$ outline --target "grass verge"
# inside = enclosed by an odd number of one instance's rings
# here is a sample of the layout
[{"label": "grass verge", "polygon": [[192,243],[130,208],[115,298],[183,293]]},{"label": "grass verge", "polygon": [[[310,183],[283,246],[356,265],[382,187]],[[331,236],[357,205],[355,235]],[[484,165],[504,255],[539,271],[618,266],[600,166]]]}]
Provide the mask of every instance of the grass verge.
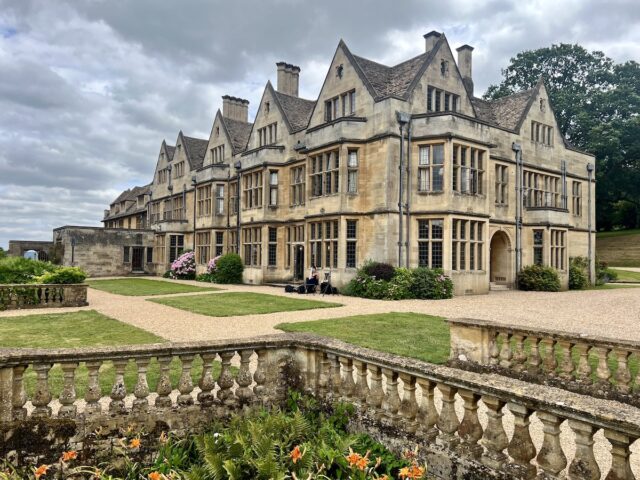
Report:
[{"label": "grass verge", "polygon": [[414,313],[385,313],[354,316],[304,322],[288,323],[281,323],[275,327],[286,332],[306,332],[334,338],[360,346],[407,357],[412,357],[432,363],[442,364],[448,360],[450,348],[449,326],[443,318],[429,315]]},{"label": "grass verge", "polygon": [[298,299],[266,294],[238,292],[230,292],[217,294],[155,299],[150,299],[149,301],[199,314],[217,317],[235,316],[272,313],[276,312],[306,310],[320,308],[328,308],[342,306],[341,304],[307,299]]},{"label": "grass verge", "polygon": [[89,287],[119,295],[132,296],[149,296],[182,293],[186,293],[221,290],[214,287],[203,287],[158,280],[135,278],[129,279],[93,280],[87,280]]}]

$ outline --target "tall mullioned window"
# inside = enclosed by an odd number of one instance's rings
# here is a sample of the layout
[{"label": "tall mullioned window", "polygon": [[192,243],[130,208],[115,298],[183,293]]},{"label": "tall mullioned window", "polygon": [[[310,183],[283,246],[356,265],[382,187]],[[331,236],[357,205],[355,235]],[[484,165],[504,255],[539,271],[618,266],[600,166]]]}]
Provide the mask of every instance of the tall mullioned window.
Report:
[{"label": "tall mullioned window", "polygon": [[418,262],[420,267],[439,268],[443,268],[443,231],[444,219],[423,219],[418,221]]},{"label": "tall mullioned window", "polygon": [[357,262],[357,220],[346,220],[346,268],[356,268]]},{"label": "tall mullioned window", "polygon": [[215,234],[215,256],[217,257],[223,255],[224,251],[224,232],[218,230]]},{"label": "tall mullioned window", "polygon": [[243,184],[244,206],[245,209],[257,208],[262,206],[262,195],[263,187],[262,172],[247,173],[243,177]]},{"label": "tall mullioned window", "polygon": [[347,165],[347,193],[357,193],[358,189],[358,150],[351,150],[348,152]]},{"label": "tall mullioned window", "polygon": [[451,253],[452,263],[452,270],[461,271],[474,271],[483,269],[484,237],[484,222],[460,219],[454,219],[452,223],[452,249]]},{"label": "tall mullioned window", "polygon": [[310,178],[312,189],[310,194],[314,197],[330,195],[339,192],[339,152],[336,150],[327,152],[311,157],[310,163],[311,167]]},{"label": "tall mullioned window", "polygon": [[582,182],[573,181],[572,186],[572,207],[573,215],[578,216],[582,216]]},{"label": "tall mullioned window", "polygon": [[566,231],[551,229],[550,234],[551,239],[550,246],[550,262],[552,267],[559,270],[566,270]]},{"label": "tall mullioned window", "polygon": [[278,171],[273,170],[269,172],[269,206],[278,206]]},{"label": "tall mullioned window", "polygon": [[460,96],[431,86],[428,86],[427,91],[427,112],[448,112],[452,111],[455,112],[459,111],[460,105]]},{"label": "tall mullioned window", "polygon": [[258,130],[259,142],[259,146],[263,146],[272,145],[277,142],[277,122],[273,123],[259,129]]},{"label": "tall mullioned window", "polygon": [[338,256],[338,238],[339,224],[338,220],[332,220],[321,222],[313,222],[309,224],[309,239],[311,250],[311,263],[319,268],[325,267],[328,268],[337,268]]},{"label": "tall mullioned window", "polygon": [[184,235],[169,235],[169,263],[171,263],[183,253],[184,249]]},{"label": "tall mullioned window", "polygon": [[325,121],[328,122],[332,121],[340,117],[350,116],[355,114],[356,104],[356,98],[355,89],[342,94],[325,101]]},{"label": "tall mullioned window", "polygon": [[453,144],[452,169],[452,177],[453,191],[461,193],[477,195],[484,193],[483,183],[484,181],[484,151],[476,148],[457,144]]},{"label": "tall mullioned window", "polygon": [[524,173],[524,203],[525,207],[541,207],[564,208],[565,204],[560,185],[560,177],[553,176],[525,170]]},{"label": "tall mullioned window", "polygon": [[222,215],[224,212],[224,184],[217,184],[215,190],[215,215]]},{"label": "tall mullioned window", "polygon": [[497,164],[499,165],[495,165],[495,201],[496,205],[508,205],[508,167],[505,165],[501,165]]},{"label": "tall mullioned window", "polygon": [[206,264],[210,259],[210,246],[211,236],[210,232],[197,232],[196,235],[196,262],[199,264]]},{"label": "tall mullioned window", "polygon": [[198,187],[197,192],[197,214],[199,217],[211,215],[211,185],[205,185],[207,186]]},{"label": "tall mullioned window", "polygon": [[444,144],[435,144],[431,145],[421,146],[419,150],[418,169],[418,192],[439,192],[443,191],[444,181]]},{"label": "tall mullioned window", "polygon": [[537,229],[533,231],[533,263],[536,265],[543,265],[544,261],[544,230]]},{"label": "tall mullioned window", "polygon": [[304,205],[305,201],[305,190],[306,186],[305,175],[305,166],[298,166],[290,169],[290,175],[291,193],[290,204],[293,206],[300,205]]},{"label": "tall mullioned window", "polygon": [[211,149],[212,159],[212,163],[216,164],[221,163],[224,161],[224,144],[219,146]]},{"label": "tall mullioned window", "polygon": [[247,266],[261,266],[261,227],[251,227],[249,228],[243,228],[244,264]]},{"label": "tall mullioned window", "polygon": [[277,266],[277,227],[268,227],[268,266]]}]

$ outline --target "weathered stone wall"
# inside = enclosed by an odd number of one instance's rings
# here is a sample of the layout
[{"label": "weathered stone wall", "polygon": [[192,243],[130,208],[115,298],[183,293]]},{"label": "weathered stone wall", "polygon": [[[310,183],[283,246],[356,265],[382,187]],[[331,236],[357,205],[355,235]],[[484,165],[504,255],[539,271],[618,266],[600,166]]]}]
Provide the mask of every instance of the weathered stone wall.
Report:
[{"label": "weathered stone wall", "polygon": [[[18,240],[10,240],[7,253],[11,256],[22,256],[27,250],[36,250],[39,254],[39,259],[44,260],[50,260],[52,256],[53,242],[49,241]],[[46,256],[42,256],[41,252]]]},{"label": "weathered stone wall", "polygon": [[[153,230],[108,229],[93,227],[77,227],[69,226],[55,229],[53,233],[54,243],[62,246],[64,251],[62,261],[63,265],[80,267],[90,276],[100,276],[127,275],[133,272],[132,260],[133,256],[133,247],[142,248],[142,272],[147,272],[151,270],[147,264],[147,248],[153,248]],[[124,247],[129,247],[129,261],[125,263],[124,252]]]}]

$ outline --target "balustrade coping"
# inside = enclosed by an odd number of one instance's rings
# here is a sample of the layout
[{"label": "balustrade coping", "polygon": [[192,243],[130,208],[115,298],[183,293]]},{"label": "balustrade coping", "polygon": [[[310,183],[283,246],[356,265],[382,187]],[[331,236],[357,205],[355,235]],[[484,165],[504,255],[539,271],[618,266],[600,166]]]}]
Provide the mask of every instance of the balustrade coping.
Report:
[{"label": "balustrade coping", "polygon": [[481,374],[426,362],[360,347],[330,338],[304,333],[286,333],[235,340],[225,340],[111,347],[71,349],[0,349],[0,369],[33,363],[64,363],[113,359],[176,356],[215,352],[270,349],[313,350],[354,359],[370,365],[390,369],[397,373],[416,377],[485,395],[496,397],[508,402],[524,405],[536,411],[546,411],[562,418],[579,420],[600,428],[621,432],[635,439],[640,438],[640,409],[614,401],[600,399],[563,390],[558,388],[530,383],[496,374]]},{"label": "balustrade coping", "polygon": [[452,318],[445,320],[450,324],[471,327],[476,327],[491,330],[502,333],[516,333],[525,336],[535,337],[541,339],[546,337],[550,337],[555,340],[565,340],[569,341],[573,344],[582,343],[604,345],[613,348],[622,348],[635,351],[640,351],[640,342],[629,340],[587,334],[573,333],[566,331],[551,329],[528,328],[518,325],[500,324],[485,320],[465,318]]}]

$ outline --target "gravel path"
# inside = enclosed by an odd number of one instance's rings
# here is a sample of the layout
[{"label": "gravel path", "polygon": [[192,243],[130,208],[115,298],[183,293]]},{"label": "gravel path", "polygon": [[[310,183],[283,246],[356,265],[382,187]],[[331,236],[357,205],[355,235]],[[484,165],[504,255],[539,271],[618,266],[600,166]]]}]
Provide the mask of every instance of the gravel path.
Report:
[{"label": "gravel path", "polygon": [[[452,318],[462,317],[483,319],[499,323],[557,329],[640,341],[640,289],[622,289],[550,293],[506,291],[477,296],[468,296],[439,301],[379,301],[340,296],[313,296],[317,300],[324,300],[344,304],[335,308],[230,317],[211,317],[184,311],[147,301],[147,297],[127,297],[89,289],[89,306],[81,308],[55,309],[55,313],[91,309],[154,333],[172,341],[230,339],[279,332],[274,328],[278,323],[305,321],[373,313],[396,312],[416,312]],[[602,433],[598,432],[595,446],[596,458],[605,476],[610,464],[609,444]],[[257,292],[298,298],[298,294],[286,294],[282,289],[263,286],[226,286],[214,295],[229,291]],[[570,460],[574,450],[573,436],[566,422],[562,426],[562,443]],[[541,423],[533,415],[531,433],[534,442],[539,449],[542,441]],[[632,450],[632,470],[640,477],[640,442],[636,442]],[[0,318],[43,313],[43,309],[0,312]],[[513,430],[513,416],[505,409],[505,428],[510,437]],[[481,404],[480,413],[482,423],[486,424],[486,409]],[[462,418],[462,401],[456,402],[459,418]],[[176,296],[209,294],[209,292],[169,295]]]}]

